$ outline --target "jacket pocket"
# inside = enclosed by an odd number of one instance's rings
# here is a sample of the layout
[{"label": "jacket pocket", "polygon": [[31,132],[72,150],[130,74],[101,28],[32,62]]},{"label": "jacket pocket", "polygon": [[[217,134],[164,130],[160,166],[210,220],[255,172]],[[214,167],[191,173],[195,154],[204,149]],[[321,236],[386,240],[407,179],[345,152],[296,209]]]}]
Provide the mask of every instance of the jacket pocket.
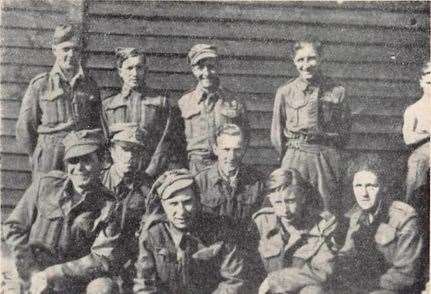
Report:
[{"label": "jacket pocket", "polygon": [[385,223],[383,223],[379,225],[379,226],[376,233],[375,238],[376,243],[383,246],[387,245],[393,241],[396,237],[396,229]]}]

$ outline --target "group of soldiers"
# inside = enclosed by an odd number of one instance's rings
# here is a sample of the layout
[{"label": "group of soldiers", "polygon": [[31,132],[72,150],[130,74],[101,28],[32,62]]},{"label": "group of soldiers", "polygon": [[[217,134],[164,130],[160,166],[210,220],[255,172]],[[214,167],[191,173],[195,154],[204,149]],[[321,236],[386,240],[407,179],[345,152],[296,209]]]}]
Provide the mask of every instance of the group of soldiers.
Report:
[{"label": "group of soldiers", "polygon": [[[147,69],[145,55],[134,48],[118,48],[116,66],[122,82],[121,92],[102,100],[96,84],[80,64],[82,35],[77,27],[68,24],[56,27],[53,40],[53,50],[56,60],[51,71],[37,76],[32,80],[23,99],[17,126],[17,137],[29,153],[34,179],[4,225],[5,239],[12,253],[14,269],[11,279],[3,287],[7,293],[338,293],[362,293],[385,294],[417,293],[421,288],[421,257],[426,247],[418,214],[413,207],[405,202],[393,200],[386,192],[389,176],[381,159],[362,156],[351,165],[350,178],[356,203],[347,213],[340,206],[344,170],[341,152],[349,137],[351,124],[349,104],[343,87],[323,76],[320,70],[321,48],[317,42],[301,41],[294,45],[292,58],[300,76],[279,87],[275,99],[270,138],[280,158],[281,166],[265,178],[260,172],[242,163],[251,136],[245,101],[220,85],[218,55],[215,46],[197,43],[188,53],[188,62],[197,81],[196,88],[182,96],[177,107],[163,94],[144,85]],[[404,131],[406,142],[417,147],[409,160],[406,201],[412,201],[427,182],[430,116],[427,107],[430,101],[431,64],[427,63],[420,80],[425,96],[406,111]]]}]

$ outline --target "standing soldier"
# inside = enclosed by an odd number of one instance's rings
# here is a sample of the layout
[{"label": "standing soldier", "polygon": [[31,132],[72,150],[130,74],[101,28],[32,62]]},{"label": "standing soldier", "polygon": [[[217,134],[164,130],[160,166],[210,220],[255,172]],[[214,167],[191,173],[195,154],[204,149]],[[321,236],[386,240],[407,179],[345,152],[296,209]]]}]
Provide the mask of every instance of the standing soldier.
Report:
[{"label": "standing soldier", "polygon": [[[403,134],[405,143],[415,148],[411,154],[408,161],[408,170],[406,184],[406,201],[416,201],[413,194],[424,185],[429,186],[429,171],[430,165],[429,161],[430,155],[430,145],[431,113],[430,109],[431,97],[431,62],[427,62],[422,69],[422,76],[420,82],[421,87],[423,90],[423,95],[421,99],[407,108],[404,114]],[[424,203],[417,203],[419,207],[426,204]],[[425,199],[425,201],[429,201],[429,199]]]},{"label": "standing soldier", "polygon": [[215,138],[215,134],[219,126],[225,123],[234,123],[244,128],[246,141],[249,137],[249,123],[246,114],[246,110],[245,103],[232,93],[220,87],[220,83],[218,75],[219,65],[217,60],[218,56],[215,47],[207,44],[198,44],[192,47],[188,55],[188,60],[198,84],[195,89],[187,93],[180,99],[178,103],[184,123],[185,138],[187,143],[187,151],[189,163],[189,168],[192,173],[196,173],[212,165],[215,161],[215,155],[211,148]]},{"label": "standing soldier", "polygon": [[266,192],[271,206],[262,208],[253,216],[260,238],[258,249],[268,275],[260,287],[259,294],[269,293],[310,294],[324,293],[328,277],[333,272],[334,256],[336,244],[334,238],[334,234],[337,224],[334,216],[326,212],[318,213],[315,209],[305,206],[307,188],[304,181],[296,170],[290,169],[277,169],[271,173],[266,184]]},{"label": "standing soldier", "polygon": [[73,131],[64,138],[65,153],[64,157],[67,173],[60,171],[52,171],[46,174],[40,174],[27,190],[5,223],[6,241],[13,253],[17,270],[25,288],[30,284],[30,293],[34,294],[45,293],[82,293],[88,285],[90,293],[105,293],[101,288],[94,290],[93,285],[104,285],[114,291],[115,287],[109,279],[93,280],[101,276],[109,274],[109,262],[101,256],[91,254],[91,248],[94,241],[99,234],[112,220],[114,208],[114,197],[102,184],[100,180],[101,157],[103,153],[102,148],[102,132],[95,130],[82,130],[77,132]]},{"label": "standing soldier", "polygon": [[23,99],[16,129],[17,140],[23,145],[29,154],[34,176],[38,172],[48,172],[52,170],[64,170],[63,160],[64,152],[63,139],[70,131],[75,130],[101,128],[102,124],[102,114],[100,97],[96,82],[87,75],[81,65],[81,33],[75,25],[61,25],[55,28],[52,50],[56,60],[51,72],[38,75],[31,81]]},{"label": "standing soldier", "polygon": [[112,164],[108,170],[103,174],[103,184],[115,195],[117,203],[117,211],[120,218],[119,223],[120,235],[115,237],[121,238],[115,241],[122,246],[121,250],[117,250],[118,255],[111,257],[119,267],[119,272],[122,282],[122,290],[126,293],[132,292],[134,272],[134,266],[138,253],[138,243],[135,235],[139,228],[142,217],[146,211],[147,199],[154,179],[137,169],[139,163],[144,164],[144,168],[148,165],[151,159],[151,155],[150,146],[145,145],[151,140],[143,128],[135,127],[128,127],[118,132],[111,138],[110,145],[110,153],[112,160]]},{"label": "standing soldier", "polygon": [[197,293],[201,294],[212,293],[243,293],[244,286],[243,273],[243,260],[239,251],[231,241],[226,227],[220,219],[207,215],[199,211],[199,199],[195,189],[193,176],[185,169],[169,171],[165,173],[156,181],[155,188],[162,205],[165,215],[148,217],[140,234],[139,241],[140,248],[138,261],[136,263],[137,276],[134,288],[135,293]]},{"label": "standing soldier", "polygon": [[334,212],[338,209],[337,205],[342,172],[341,149],[349,139],[350,125],[350,112],[348,102],[345,96],[345,89],[320,74],[320,46],[316,43],[302,41],[295,43],[293,50],[293,61],[299,73],[297,78],[289,81],[278,89],[275,99],[271,131],[271,142],[279,154],[282,168],[293,168],[299,171],[302,177],[313,185],[320,194],[323,209]]},{"label": "standing soldier", "polygon": [[152,138],[145,143],[152,152],[152,159],[150,164],[144,168],[146,172],[149,176],[156,176],[163,171],[169,159],[170,145],[170,141],[175,134],[171,131],[172,126],[171,109],[169,102],[166,96],[160,94],[145,85],[146,65],[146,60],[144,55],[134,48],[117,48],[116,51],[118,73],[123,83],[121,92],[104,100],[103,105],[104,116],[107,122],[109,134],[111,136],[128,124],[136,124],[141,128],[146,129],[150,134],[147,139]]},{"label": "standing soldier", "polygon": [[386,170],[379,160],[374,160],[369,156],[358,160],[352,167],[353,181],[352,179],[353,192],[356,202],[353,208],[345,215],[348,228],[344,244],[338,253],[335,266],[334,277],[334,293],[371,294],[387,294],[418,293],[417,288],[421,273],[419,269],[421,261],[420,257],[423,247],[423,240],[419,232],[418,217],[414,208],[402,201],[392,201],[386,193]]}]

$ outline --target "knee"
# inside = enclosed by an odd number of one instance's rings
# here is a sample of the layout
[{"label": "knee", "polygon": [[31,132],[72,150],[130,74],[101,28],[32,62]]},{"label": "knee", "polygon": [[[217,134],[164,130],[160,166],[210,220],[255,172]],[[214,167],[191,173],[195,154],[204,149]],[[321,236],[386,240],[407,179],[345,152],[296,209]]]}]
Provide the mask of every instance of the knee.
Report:
[{"label": "knee", "polygon": [[323,294],[325,293],[322,288],[322,287],[315,285],[310,285],[301,289],[298,294]]},{"label": "knee", "polygon": [[117,284],[110,278],[105,278],[99,278],[92,281],[88,284],[86,291],[87,294],[118,294],[119,292],[119,288]]}]

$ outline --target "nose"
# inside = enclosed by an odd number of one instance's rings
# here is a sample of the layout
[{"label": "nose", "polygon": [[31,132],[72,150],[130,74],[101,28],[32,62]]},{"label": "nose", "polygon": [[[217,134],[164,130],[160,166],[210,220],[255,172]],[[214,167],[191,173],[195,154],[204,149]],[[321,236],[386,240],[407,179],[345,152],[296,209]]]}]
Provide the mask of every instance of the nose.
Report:
[{"label": "nose", "polygon": [[202,71],[202,73],[205,77],[206,76],[209,74],[209,70],[207,66],[205,66]]},{"label": "nose", "polygon": [[86,162],[82,160],[79,160],[78,166],[78,170],[81,171],[85,171],[86,169]]},{"label": "nose", "polygon": [[185,213],[185,209],[183,203],[182,205],[181,203],[177,205],[176,213],[177,217],[183,217]]}]

